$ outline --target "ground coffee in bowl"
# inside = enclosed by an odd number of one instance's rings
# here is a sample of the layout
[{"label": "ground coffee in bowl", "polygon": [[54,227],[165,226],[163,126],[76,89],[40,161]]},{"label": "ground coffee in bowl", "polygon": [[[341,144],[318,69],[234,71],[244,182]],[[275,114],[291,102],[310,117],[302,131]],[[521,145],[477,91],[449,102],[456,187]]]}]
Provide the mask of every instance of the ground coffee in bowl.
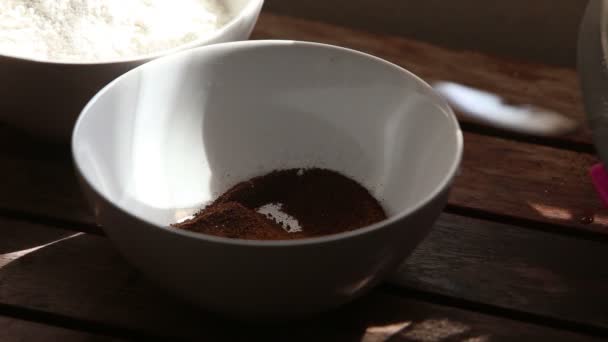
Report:
[{"label": "ground coffee in bowl", "polygon": [[188,220],[174,224],[173,227],[201,233],[231,238],[258,240],[290,240],[334,234],[364,227],[385,219],[386,215],[380,203],[359,183],[337,172],[325,169],[313,168],[278,170],[240,183],[231,188]]}]

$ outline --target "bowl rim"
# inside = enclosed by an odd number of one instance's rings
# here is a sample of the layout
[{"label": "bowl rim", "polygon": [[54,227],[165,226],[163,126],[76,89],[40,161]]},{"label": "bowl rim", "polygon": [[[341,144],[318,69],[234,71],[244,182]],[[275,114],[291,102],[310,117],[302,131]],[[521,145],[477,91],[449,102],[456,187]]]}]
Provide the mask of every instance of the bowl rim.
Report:
[{"label": "bowl rim", "polygon": [[98,61],[78,61],[54,60],[10,54],[0,51],[0,58],[6,58],[15,60],[54,65],[75,66],[106,65],[110,65],[128,63],[144,62],[186,50],[195,48],[206,45],[211,41],[225,34],[246,18],[253,16],[262,8],[265,0],[248,0],[247,4],[235,15],[229,21],[207,36],[165,50],[138,55],[130,57],[106,59]]},{"label": "bowl rim", "polygon": [[[74,127],[71,142],[72,157],[76,170],[89,189],[110,205],[131,218],[142,222],[152,227],[160,229],[170,233],[207,242],[213,242],[234,245],[258,247],[281,247],[328,243],[335,241],[361,236],[394,224],[402,220],[428,205],[450,187],[453,180],[458,173],[462,159],[464,142],[462,132],[456,116],[446,100],[437,93],[429,84],[413,73],[395,64],[378,57],[353,49],[327,44],[313,42],[289,40],[251,40],[214,44],[196,48],[158,59],[137,67],[120,76],[101,89],[87,104],[81,112]],[[136,72],[147,64],[160,63],[167,59],[173,58],[177,60],[198,53],[202,50],[210,50],[249,47],[266,47],[287,46],[292,44],[313,48],[330,49],[341,53],[354,54],[368,59],[374,63],[380,63],[392,68],[403,75],[412,79],[420,86],[427,90],[433,102],[439,104],[453,130],[455,139],[456,153],[452,161],[441,180],[428,194],[420,199],[414,204],[379,222],[350,231],[330,235],[292,240],[253,240],[228,238],[187,231],[159,225],[122,208],[119,204],[111,200],[96,187],[90,183],[86,175],[81,169],[76,150],[76,141],[81,124],[85,120],[91,107],[112,87],[130,74]]]}]

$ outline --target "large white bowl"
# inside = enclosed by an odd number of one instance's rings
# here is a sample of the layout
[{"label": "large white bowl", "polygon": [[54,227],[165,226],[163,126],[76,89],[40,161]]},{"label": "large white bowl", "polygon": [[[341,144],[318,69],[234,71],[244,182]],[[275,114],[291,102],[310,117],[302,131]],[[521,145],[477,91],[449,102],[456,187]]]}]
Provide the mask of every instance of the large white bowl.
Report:
[{"label": "large white bowl", "polygon": [[223,27],[209,36],[161,53],[139,56],[135,58],[90,63],[60,62],[21,58],[0,53],[0,122],[10,124],[51,139],[59,141],[69,141],[76,118],[89,99],[106,84],[125,72],[152,59],[178,51],[203,45],[248,39],[256,22],[264,0],[222,0],[234,18]]},{"label": "large white bowl", "polygon": [[[313,43],[286,41],[249,41],[208,46],[163,58],[137,68],[115,80],[92,99],[82,113],[75,127],[72,143],[75,164],[103,229],[130,263],[174,293],[210,310],[240,316],[305,314],[335,307],[364,293],[396,268],[426,235],[445,204],[449,186],[461,161],[462,135],[451,109],[426,83],[404,69],[370,55],[343,48]],[[277,169],[310,166],[331,168],[358,180],[383,202],[390,219],[355,231],[330,236],[293,241],[242,241],[197,234],[167,227],[235,183]]]}]

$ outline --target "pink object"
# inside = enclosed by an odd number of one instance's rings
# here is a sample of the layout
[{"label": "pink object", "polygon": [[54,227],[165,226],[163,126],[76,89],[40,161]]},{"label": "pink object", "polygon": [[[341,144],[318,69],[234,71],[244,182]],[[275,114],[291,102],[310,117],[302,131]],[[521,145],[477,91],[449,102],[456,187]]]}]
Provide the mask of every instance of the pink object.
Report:
[{"label": "pink object", "polygon": [[596,190],[600,197],[605,207],[608,207],[608,174],[606,170],[602,164],[596,164],[591,168],[590,173],[591,178]]}]

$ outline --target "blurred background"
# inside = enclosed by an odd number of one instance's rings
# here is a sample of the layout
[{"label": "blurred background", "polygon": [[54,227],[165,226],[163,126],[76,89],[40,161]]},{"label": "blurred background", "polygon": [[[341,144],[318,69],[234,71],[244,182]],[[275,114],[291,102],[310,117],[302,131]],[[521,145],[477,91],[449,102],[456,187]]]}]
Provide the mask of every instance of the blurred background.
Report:
[{"label": "blurred background", "polygon": [[588,0],[423,0],[276,0],[266,0],[266,9],[281,13],[340,24],[372,31],[397,34],[454,48],[473,49],[518,58],[565,66],[575,67],[577,31]]}]

